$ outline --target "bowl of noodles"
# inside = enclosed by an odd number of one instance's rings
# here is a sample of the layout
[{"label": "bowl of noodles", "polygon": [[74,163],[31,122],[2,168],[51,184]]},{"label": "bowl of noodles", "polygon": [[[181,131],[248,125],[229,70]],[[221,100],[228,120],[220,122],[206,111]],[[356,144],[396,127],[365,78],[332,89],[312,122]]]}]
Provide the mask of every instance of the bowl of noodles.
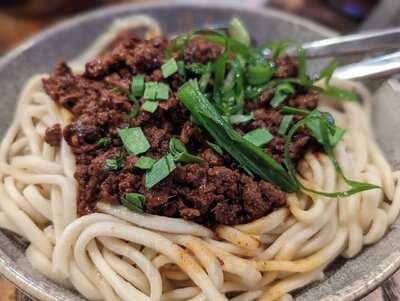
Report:
[{"label": "bowl of noodles", "polygon": [[294,58],[285,54],[288,39],[302,42],[333,36],[334,32],[305,20],[273,10],[256,10],[222,5],[158,4],[116,6],[76,17],[40,34],[5,56],[0,62],[1,113],[0,184],[0,272],[28,294],[40,300],[234,300],[354,300],[365,295],[393,273],[400,265],[399,234],[396,219],[400,209],[400,198],[396,130],[398,83],[389,83],[374,95],[361,83],[331,79],[334,63],[306,60],[301,47]]}]

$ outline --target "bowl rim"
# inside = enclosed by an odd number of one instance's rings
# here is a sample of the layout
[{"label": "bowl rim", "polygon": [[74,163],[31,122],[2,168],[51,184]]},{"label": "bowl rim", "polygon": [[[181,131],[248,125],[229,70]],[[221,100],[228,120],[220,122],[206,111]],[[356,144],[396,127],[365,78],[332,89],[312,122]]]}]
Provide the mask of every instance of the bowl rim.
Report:
[{"label": "bowl rim", "polygon": [[[24,52],[34,45],[59,32],[75,26],[84,21],[90,21],[109,14],[116,14],[123,12],[127,9],[133,10],[138,9],[153,9],[169,7],[184,7],[196,9],[196,8],[213,7],[219,9],[227,8],[260,14],[267,17],[277,17],[288,22],[300,25],[328,38],[339,34],[336,31],[310,20],[274,8],[266,7],[261,9],[258,7],[249,7],[242,4],[228,4],[220,2],[216,3],[210,0],[198,3],[194,1],[176,0],[167,2],[158,0],[141,3],[126,3],[94,9],[87,12],[83,12],[53,25],[25,40],[13,48],[0,58],[0,69]],[[0,274],[26,294],[42,301],[60,301],[65,299],[61,296],[55,296],[43,289],[38,289],[33,283],[28,281],[17,272],[11,268],[10,264],[4,261],[0,265]],[[373,273],[370,285],[356,285],[352,291],[345,288],[341,297],[347,300],[357,299],[363,297],[376,288],[385,280],[391,276],[400,266],[400,259],[386,265],[380,273]],[[0,248],[0,258],[4,256],[7,257]]]}]

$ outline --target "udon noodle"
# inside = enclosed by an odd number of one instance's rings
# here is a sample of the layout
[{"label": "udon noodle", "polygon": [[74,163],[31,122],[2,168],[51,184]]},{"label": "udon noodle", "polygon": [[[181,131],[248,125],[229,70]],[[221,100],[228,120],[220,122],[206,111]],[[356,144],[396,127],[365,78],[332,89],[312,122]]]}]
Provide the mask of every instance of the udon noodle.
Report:
[{"label": "udon noodle", "polygon": [[[78,218],[76,205],[77,185],[73,176],[75,166],[74,157],[67,143],[63,140],[60,148],[54,148],[43,142],[45,129],[56,123],[68,125],[71,115],[57,104],[42,90],[41,80],[47,75],[34,75],[25,85],[19,98],[14,119],[1,143],[0,154],[0,226],[25,238],[30,244],[25,253],[33,267],[57,283],[76,290],[88,300],[155,300],[170,301],[174,300],[211,301],[291,300],[291,292],[323,277],[324,269],[338,256],[353,257],[360,253],[364,246],[376,243],[383,237],[398,215],[400,208],[399,172],[394,173],[373,138],[370,117],[371,94],[359,83],[337,81],[336,84],[358,91],[363,104],[346,102],[322,102],[320,109],[331,113],[340,127],[347,129],[344,139],[336,146],[335,154],[347,177],[379,185],[381,189],[366,191],[343,198],[329,198],[304,192],[289,194],[287,205],[251,223],[234,226],[218,226],[214,233],[206,227],[180,219],[135,213],[125,208],[99,203],[96,213]],[[317,190],[332,191],[346,189],[346,184],[337,174],[329,158],[324,153],[308,153],[298,166],[298,176],[304,184]],[[146,27],[148,37],[161,34],[160,26],[148,16],[135,16],[116,23],[93,44],[88,50],[72,63],[76,72],[82,70],[83,62],[94,57],[111,42],[120,30]]]}]

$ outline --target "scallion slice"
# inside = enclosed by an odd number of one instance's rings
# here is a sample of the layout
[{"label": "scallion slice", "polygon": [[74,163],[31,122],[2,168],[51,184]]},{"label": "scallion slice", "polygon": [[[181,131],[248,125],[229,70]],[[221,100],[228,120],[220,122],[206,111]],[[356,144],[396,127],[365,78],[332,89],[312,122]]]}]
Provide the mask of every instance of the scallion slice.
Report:
[{"label": "scallion slice", "polygon": [[119,129],[117,130],[120,137],[123,143],[129,154],[133,154],[137,155],[146,152],[150,147],[150,145],[148,141],[140,127],[135,127],[137,128],[129,128]]},{"label": "scallion slice", "polygon": [[248,82],[252,85],[261,85],[267,83],[272,77],[274,70],[268,63],[264,63],[266,64],[250,65],[247,68],[247,78]]},{"label": "scallion slice", "polygon": [[228,32],[231,38],[247,46],[251,45],[250,44],[250,36],[245,26],[239,18],[233,17],[229,23]]},{"label": "scallion slice", "polygon": [[158,83],[156,82],[148,82],[144,84],[146,85],[145,86],[144,95],[143,94],[144,99],[153,100],[155,100],[157,95],[158,87]]},{"label": "scallion slice", "polygon": [[187,81],[179,90],[177,95],[179,99],[194,116],[199,123],[217,143],[220,146],[232,156],[246,172],[257,175],[266,180],[278,186],[283,190],[287,192],[299,191],[298,183],[294,181],[284,168],[264,151],[262,148],[256,146],[242,137],[224,120],[215,108],[201,91],[197,89],[192,81]]},{"label": "scallion slice", "polygon": [[[347,197],[353,194],[363,191],[379,188],[379,186],[373,184],[360,182],[349,179],[344,175],[342,170],[333,154],[333,149],[342,137],[344,132],[342,129],[338,129],[332,121],[332,115],[315,110],[303,118],[299,121],[289,130],[284,148],[284,162],[293,180],[295,180],[302,189],[313,193],[330,197]],[[290,144],[292,143],[292,139],[296,132],[303,127],[307,127],[311,134],[323,147],[325,152],[331,160],[338,175],[350,186],[348,190],[336,192],[331,192],[317,191],[303,185],[296,177],[296,172],[295,167],[290,157],[289,152]]]},{"label": "scallion slice", "polygon": [[293,119],[293,115],[285,115],[283,117],[278,130],[278,134],[283,135],[285,135],[288,130],[291,123]]},{"label": "scallion slice", "polygon": [[143,110],[151,113],[154,113],[157,109],[159,102],[157,101],[148,101],[150,100],[143,102],[142,108]]},{"label": "scallion slice", "polygon": [[169,97],[169,91],[170,89],[168,85],[163,83],[158,83],[158,85],[156,95],[156,99],[165,100],[167,100]]},{"label": "scallion slice", "polygon": [[229,122],[232,124],[239,124],[246,123],[254,119],[254,117],[252,113],[248,114],[237,114],[229,116]]},{"label": "scallion slice", "polygon": [[170,151],[173,156],[175,161],[177,162],[192,163],[201,163],[205,161],[201,158],[197,156],[190,154],[187,149],[185,145],[177,138],[174,137],[170,139],[169,145]]},{"label": "scallion slice", "polygon": [[160,159],[156,162],[154,164],[151,169],[147,171],[145,178],[145,187],[146,189],[150,189],[155,185],[167,177],[176,167],[173,156],[171,154],[167,154]]},{"label": "scallion slice", "polygon": [[323,90],[323,94],[324,94],[333,99],[337,99],[346,101],[350,101],[354,102],[357,101],[357,94],[353,92],[336,86],[330,85],[326,85]]},{"label": "scallion slice", "polygon": [[130,210],[141,213],[144,211],[145,197],[144,195],[137,193],[126,193],[121,199],[121,204]]},{"label": "scallion slice", "polygon": [[243,138],[255,145],[259,147],[265,146],[267,144],[273,139],[273,135],[267,130],[263,128],[259,128],[244,134]]},{"label": "scallion slice", "polygon": [[138,161],[135,163],[135,167],[146,170],[146,169],[150,169],[154,164],[156,161],[156,160],[150,157],[146,156],[141,156]]},{"label": "scallion slice", "polygon": [[178,74],[181,76],[185,78],[186,76],[185,64],[184,61],[179,61],[177,62]]},{"label": "scallion slice", "polygon": [[279,84],[275,89],[275,93],[273,97],[270,102],[271,107],[276,108],[289,96],[295,94],[295,89],[292,84],[286,82],[286,83]]},{"label": "scallion slice", "polygon": [[105,169],[113,171],[116,171],[122,168],[123,168],[124,165],[123,158],[122,154],[121,154],[116,157],[111,159],[107,159],[105,162],[105,166],[104,164]]},{"label": "scallion slice", "polygon": [[178,67],[176,62],[174,58],[172,58],[170,59],[164,63],[161,67],[162,74],[164,78],[167,78],[172,75],[178,71]]},{"label": "scallion slice", "polygon": [[142,97],[144,92],[145,83],[144,82],[144,76],[142,75],[137,75],[132,78],[131,87],[131,93],[136,97]]},{"label": "scallion slice", "polygon": [[104,138],[100,138],[97,142],[96,145],[99,147],[103,148],[109,146],[111,144],[111,140],[109,138],[105,137],[102,137]]},{"label": "scallion slice", "polygon": [[304,116],[309,114],[310,112],[310,111],[303,109],[301,109],[293,107],[287,106],[283,106],[281,112],[283,113],[281,114],[295,115]]},{"label": "scallion slice", "polygon": [[211,142],[207,142],[208,145],[217,153],[222,156],[223,154],[224,156],[224,152],[223,150],[220,146],[216,144]]}]

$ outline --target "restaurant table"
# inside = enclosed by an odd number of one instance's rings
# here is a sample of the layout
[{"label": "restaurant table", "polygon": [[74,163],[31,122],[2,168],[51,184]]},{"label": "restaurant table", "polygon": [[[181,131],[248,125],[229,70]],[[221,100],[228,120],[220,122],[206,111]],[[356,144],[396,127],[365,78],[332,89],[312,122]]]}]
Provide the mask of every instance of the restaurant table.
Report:
[{"label": "restaurant table", "polygon": [[[48,5],[41,7],[36,4],[42,1],[32,1],[36,6],[24,4],[18,5],[14,3],[25,3],[30,1],[8,0],[0,0],[0,56],[17,45],[20,42],[37,32],[49,26],[73,15],[78,11],[85,10],[100,6],[111,5],[117,2],[128,2],[123,0],[91,0],[70,1],[66,0],[52,1],[55,3],[60,3],[60,7],[52,7]],[[342,14],[336,9],[329,5],[327,0],[260,0],[258,1],[248,1],[254,5],[263,2],[273,7],[277,8],[306,17],[330,27],[342,33],[352,32],[361,26],[360,20],[350,18]],[[391,301],[400,300],[400,295],[398,285],[400,282],[400,271],[378,288],[361,301]],[[22,293],[17,290],[9,281],[0,276],[0,301],[26,301],[31,300]],[[387,0],[386,5],[391,1],[398,4],[400,0]],[[374,15],[374,19],[378,20],[379,16]],[[388,8],[384,6],[382,10]],[[75,3],[79,3],[77,7]]]}]

